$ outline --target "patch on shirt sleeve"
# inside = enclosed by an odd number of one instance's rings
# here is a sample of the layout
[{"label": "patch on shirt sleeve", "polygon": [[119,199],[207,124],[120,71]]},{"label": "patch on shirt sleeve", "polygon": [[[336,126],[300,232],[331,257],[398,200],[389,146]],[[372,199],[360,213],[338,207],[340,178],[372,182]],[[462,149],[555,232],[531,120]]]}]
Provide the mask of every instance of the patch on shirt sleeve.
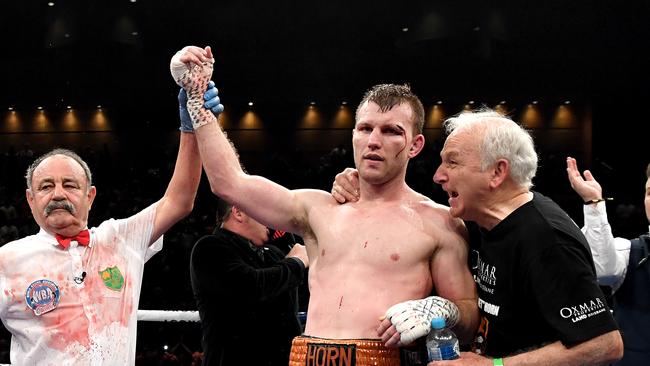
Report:
[{"label": "patch on shirt sleeve", "polygon": [[25,294],[26,303],[32,310],[36,316],[39,316],[53,310],[58,306],[60,299],[60,291],[58,285],[52,281],[46,279],[43,279],[32,282],[28,287]]},{"label": "patch on shirt sleeve", "polygon": [[110,289],[115,291],[119,291],[123,288],[124,282],[124,278],[121,272],[117,266],[112,267],[108,268],[98,272],[105,285]]}]

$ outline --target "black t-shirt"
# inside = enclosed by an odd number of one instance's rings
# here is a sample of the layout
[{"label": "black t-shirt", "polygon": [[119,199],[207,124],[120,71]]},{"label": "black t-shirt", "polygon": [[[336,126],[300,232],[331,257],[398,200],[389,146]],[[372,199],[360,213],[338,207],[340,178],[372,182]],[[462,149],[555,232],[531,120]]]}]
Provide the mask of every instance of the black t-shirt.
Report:
[{"label": "black t-shirt", "polygon": [[534,349],[559,340],[567,346],[577,344],[608,332],[617,329],[604,296],[597,283],[592,257],[586,240],[577,226],[559,206],[545,196],[534,192],[534,199],[513,212],[489,232],[472,223],[468,223],[473,248],[470,258],[474,278],[477,284],[482,322],[474,346],[484,354],[493,357],[501,357]]},{"label": "black t-shirt", "polygon": [[225,229],[219,229],[212,235],[205,236],[196,243],[191,253],[190,275],[194,294],[201,319],[203,334],[204,366],[251,365],[287,365],[292,339],[301,333],[300,323],[297,317],[297,288],[303,279],[305,267],[299,260],[288,258],[278,249],[272,246],[266,246],[261,259],[246,239]]}]

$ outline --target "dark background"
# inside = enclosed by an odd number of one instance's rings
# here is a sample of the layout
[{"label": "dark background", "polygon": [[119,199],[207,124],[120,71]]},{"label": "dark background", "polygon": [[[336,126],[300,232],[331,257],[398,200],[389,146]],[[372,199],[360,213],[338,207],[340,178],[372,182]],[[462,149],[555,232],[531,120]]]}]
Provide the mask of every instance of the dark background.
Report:
[{"label": "dark background", "polygon": [[571,1],[405,1],[400,3],[389,1],[171,1],[56,1],[52,8],[43,0],[5,3],[0,28],[3,46],[1,106],[78,106],[113,106],[152,116],[168,116],[175,106],[167,100],[177,92],[167,70],[170,57],[184,45],[213,46],[216,60],[214,78],[228,104],[246,103],[251,99],[281,109],[291,103],[357,101],[368,87],[380,82],[410,82],[424,101],[433,98],[496,101],[503,99],[560,101],[573,98],[595,102],[622,101],[639,98],[645,86],[647,61],[648,1]]},{"label": "dark background", "polygon": [[[212,46],[216,61],[213,78],[234,121],[247,112],[249,100],[263,123],[254,129],[232,128],[229,132],[250,172],[267,176],[291,188],[306,187],[329,189],[334,173],[351,164],[349,130],[324,125],[314,128],[301,128],[301,118],[312,101],[328,120],[345,100],[353,111],[365,90],[376,83],[409,83],[428,109],[443,100],[448,115],[458,113],[469,101],[493,107],[503,100],[515,120],[534,99],[544,112],[545,122],[533,130],[540,153],[540,171],[535,181],[537,189],[555,199],[580,223],[582,206],[565,180],[565,155],[578,156],[581,168],[591,168],[614,201],[608,205],[616,234],[629,237],[648,229],[642,206],[645,166],[650,162],[645,131],[649,76],[650,1],[341,1],[160,1],[146,0],[56,1],[52,7],[45,1],[7,1],[0,11],[0,124],[0,197],[14,206],[20,217],[15,222],[21,237],[37,231],[24,201],[24,170],[33,157],[56,146],[72,147],[91,163],[99,193],[91,217],[91,226],[111,217],[123,217],[154,201],[164,192],[175,157],[178,124],[176,97],[178,90],[168,73],[169,59],[185,45]],[[187,272],[189,251],[196,238],[212,230],[214,203],[204,183],[194,213],[165,235],[165,251],[147,263],[140,309],[194,309]],[[6,124],[10,108],[24,116],[25,124],[40,105],[55,120],[64,114],[68,105],[88,116],[100,104],[110,119],[112,127],[98,132],[84,127],[70,132],[56,127],[44,132],[28,127],[12,131]],[[162,342],[197,350],[197,325],[139,324],[139,353],[158,357]],[[441,191],[431,181],[443,140],[439,128],[427,131],[427,149],[410,166],[408,184],[438,201],[446,201]],[[580,120],[573,128],[556,128],[552,122],[553,111],[569,99]],[[6,362],[7,338],[0,336],[0,362]]]},{"label": "dark background", "polygon": [[[157,129],[172,129],[176,126],[174,97],[178,91],[168,74],[169,59],[179,49],[188,44],[213,47],[216,59],[214,77],[227,108],[237,112],[249,101],[254,101],[258,111],[264,111],[271,127],[294,129],[303,107],[312,100],[325,107],[346,100],[354,107],[367,87],[382,82],[409,82],[426,106],[439,99],[457,105],[472,100],[492,106],[505,99],[515,112],[534,99],[551,106],[566,100],[589,105],[593,115],[593,159],[606,161],[608,166],[625,171],[642,171],[649,155],[642,151],[645,97],[649,79],[647,50],[650,8],[649,1],[411,1],[192,1],[150,0],[56,1],[53,7],[43,0],[4,3],[0,23],[0,39],[3,51],[0,60],[0,111],[9,107],[32,111],[38,106],[55,111],[71,105],[80,110],[101,105],[117,116],[114,130],[122,131],[155,124]],[[613,141],[619,141],[628,148],[612,149]]]}]

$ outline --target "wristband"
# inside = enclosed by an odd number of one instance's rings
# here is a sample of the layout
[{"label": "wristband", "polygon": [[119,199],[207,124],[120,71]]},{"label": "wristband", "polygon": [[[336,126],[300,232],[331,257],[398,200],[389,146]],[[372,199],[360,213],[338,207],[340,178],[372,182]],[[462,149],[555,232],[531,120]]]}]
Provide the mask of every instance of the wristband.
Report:
[{"label": "wristband", "polygon": [[598,199],[594,199],[586,201],[584,201],[584,205],[589,205],[597,203],[604,201],[611,201],[614,199],[612,198],[600,198]]},{"label": "wristband", "polygon": [[504,366],[503,359],[501,358],[497,358],[493,359],[493,366]]}]

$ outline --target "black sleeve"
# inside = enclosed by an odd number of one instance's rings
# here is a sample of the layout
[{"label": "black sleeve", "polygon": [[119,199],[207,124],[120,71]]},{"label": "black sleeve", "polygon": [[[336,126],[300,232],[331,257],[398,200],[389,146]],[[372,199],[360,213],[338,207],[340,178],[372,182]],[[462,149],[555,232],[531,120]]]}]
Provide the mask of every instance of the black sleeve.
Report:
[{"label": "black sleeve", "polygon": [[537,301],[540,312],[548,323],[557,333],[558,339],[567,346],[575,345],[611,331],[617,328],[604,295],[598,286],[595,275],[592,271],[588,254],[580,243],[569,238],[556,237],[557,245],[550,246],[542,252],[538,259],[531,261],[527,277],[529,282],[527,287]]},{"label": "black sleeve", "polygon": [[212,291],[216,293],[219,289],[223,289],[237,297],[242,301],[255,302],[260,302],[272,299],[299,285],[303,279],[305,268],[301,261],[290,258],[282,258],[270,267],[264,268],[257,268],[248,263],[242,258],[242,254],[234,244],[226,241],[219,240],[215,238],[213,243],[209,243],[213,248],[207,253],[198,252],[193,254],[192,259],[194,270],[201,279],[208,279],[219,286],[203,286],[204,291]]}]

